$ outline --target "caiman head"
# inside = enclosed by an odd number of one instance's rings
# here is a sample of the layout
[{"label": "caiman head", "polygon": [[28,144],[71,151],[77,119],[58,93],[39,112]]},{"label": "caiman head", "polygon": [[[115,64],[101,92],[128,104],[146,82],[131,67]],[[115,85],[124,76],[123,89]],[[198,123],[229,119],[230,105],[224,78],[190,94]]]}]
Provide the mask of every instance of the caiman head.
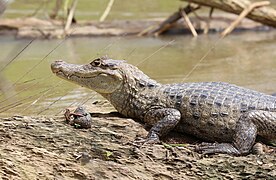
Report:
[{"label": "caiman head", "polygon": [[83,65],[69,64],[63,61],[59,60],[52,63],[51,66],[52,72],[56,74],[59,77],[66,80],[88,88],[94,90],[99,93],[103,95],[104,94],[110,94],[119,89],[128,88],[125,86],[130,86],[134,88],[139,85],[144,84],[150,84],[154,85],[157,83],[153,80],[152,80],[136,67],[132,65],[128,64],[124,61],[120,60],[115,60],[106,57],[102,58],[98,58],[92,61],[91,63]]}]

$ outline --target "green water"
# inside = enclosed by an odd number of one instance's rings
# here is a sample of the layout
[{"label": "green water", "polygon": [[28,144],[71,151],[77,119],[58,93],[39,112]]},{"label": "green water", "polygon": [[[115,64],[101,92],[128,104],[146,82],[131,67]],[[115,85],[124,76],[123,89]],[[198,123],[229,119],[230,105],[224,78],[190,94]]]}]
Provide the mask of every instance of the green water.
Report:
[{"label": "green water", "polygon": [[[92,91],[64,81],[52,75],[50,68],[50,63],[58,59],[62,59],[71,63],[87,63],[97,57],[104,55],[108,55],[114,59],[124,59],[134,65],[139,64],[139,68],[151,77],[163,83],[191,82],[210,81],[224,81],[268,93],[272,93],[276,92],[276,63],[275,59],[276,55],[276,31],[269,32],[256,32],[236,33],[229,36],[222,40],[218,40],[218,35],[202,35],[197,38],[186,36],[168,36],[164,38],[109,37],[94,37],[76,38],[68,39],[61,44],[62,40],[36,40],[16,59],[0,73],[0,87],[3,89],[0,96],[0,110],[10,114],[25,114],[29,115],[44,114],[54,114],[71,105],[75,106],[82,102],[88,100],[87,105],[102,98]],[[30,40],[17,40],[11,37],[6,37],[0,36],[1,48],[0,59],[1,67],[8,63]],[[55,50],[49,54],[59,43],[61,45]]]},{"label": "green water", "polygon": [[[107,20],[122,19],[132,19],[151,18],[155,18],[164,17],[177,10],[178,7],[186,5],[186,2],[181,2],[177,0],[170,1],[166,0],[115,0]],[[49,1],[45,0],[37,1],[39,0],[17,0],[10,4],[4,17],[8,17],[10,18],[26,16],[30,15],[34,13],[36,9],[40,9],[39,10],[36,15],[41,18],[47,18],[49,13],[51,13],[53,9],[55,4],[54,0]],[[77,5],[75,17],[79,20],[98,20],[104,11],[109,1],[110,0],[79,0]],[[62,14],[60,11],[60,15]]]},{"label": "green water", "polygon": [[[177,0],[115,0],[107,20],[126,19],[132,19],[155,18],[164,18],[168,16],[174,12],[180,7],[184,6],[188,3]],[[30,16],[31,15],[38,10],[36,16],[42,18],[47,18],[53,9],[55,4],[55,0],[14,0],[14,2],[10,4],[5,13],[3,17],[13,18]],[[78,20],[99,20],[107,5],[110,0],[79,0],[77,5],[75,18]],[[271,7],[276,7],[276,0],[271,0]],[[206,12],[210,10],[206,8],[201,8],[199,12]],[[254,2],[259,0],[251,0]],[[62,12],[59,13],[62,15]]]}]

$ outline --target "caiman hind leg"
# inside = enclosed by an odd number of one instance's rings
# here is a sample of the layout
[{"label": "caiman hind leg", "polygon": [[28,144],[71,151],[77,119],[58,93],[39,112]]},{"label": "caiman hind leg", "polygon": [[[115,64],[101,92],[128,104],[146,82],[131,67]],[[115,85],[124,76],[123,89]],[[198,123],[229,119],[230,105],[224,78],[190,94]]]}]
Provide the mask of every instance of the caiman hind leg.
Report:
[{"label": "caiman hind leg", "polygon": [[144,118],[144,122],[148,125],[152,126],[146,138],[147,139],[139,140],[141,141],[136,141],[136,143],[155,143],[159,142],[160,137],[165,135],[175,127],[179,122],[181,118],[181,114],[178,110],[171,108],[163,108],[161,109],[152,109],[147,112]]},{"label": "caiman hind leg", "polygon": [[249,153],[255,141],[257,134],[257,132],[262,135],[271,139],[274,134],[275,136],[275,130],[276,114],[275,112],[259,111],[251,111],[242,115],[237,123],[235,135],[234,135],[232,144],[228,143],[203,143],[196,148],[197,151],[206,154],[223,153],[237,155],[241,155]]}]

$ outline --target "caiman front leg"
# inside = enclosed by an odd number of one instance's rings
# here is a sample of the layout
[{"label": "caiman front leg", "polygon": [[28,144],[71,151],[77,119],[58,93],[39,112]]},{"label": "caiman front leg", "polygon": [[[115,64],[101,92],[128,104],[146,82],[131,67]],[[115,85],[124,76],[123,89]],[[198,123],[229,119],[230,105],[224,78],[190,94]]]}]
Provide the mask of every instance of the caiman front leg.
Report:
[{"label": "caiman front leg", "polygon": [[[255,141],[257,134],[257,127],[255,123],[258,122],[262,122],[263,118],[262,115],[265,113],[257,111],[253,111],[245,114],[241,116],[237,123],[236,127],[236,131],[234,136],[233,139],[233,143],[203,143],[196,148],[197,151],[206,154],[222,153],[235,155],[239,155],[248,154],[250,151]],[[268,113],[270,112],[265,112]]]},{"label": "caiman front leg", "polygon": [[137,143],[157,143],[159,142],[159,138],[165,135],[175,127],[179,122],[181,118],[181,114],[178,110],[171,108],[162,108],[160,109],[152,109],[147,112],[144,118],[144,122],[148,125],[152,126],[146,138],[146,139],[140,141]]}]

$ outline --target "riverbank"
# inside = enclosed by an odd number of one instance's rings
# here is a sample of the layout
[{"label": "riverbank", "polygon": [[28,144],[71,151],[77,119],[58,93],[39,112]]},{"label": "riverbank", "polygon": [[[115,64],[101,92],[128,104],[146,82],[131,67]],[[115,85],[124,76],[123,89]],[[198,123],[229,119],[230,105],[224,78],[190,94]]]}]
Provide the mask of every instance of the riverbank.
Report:
[{"label": "riverbank", "polygon": [[[66,34],[72,36],[80,37],[81,36],[136,36],[145,30],[150,28],[154,28],[164,20],[163,18],[154,19],[136,20],[121,20],[107,21],[101,23],[97,21],[80,21],[76,24],[73,24],[70,29],[66,33],[64,30],[64,25],[62,21],[54,20],[45,20],[34,18],[19,18],[17,19],[0,19],[0,35],[4,35],[11,34],[18,38],[39,38],[46,39],[59,38],[63,38]],[[206,32],[208,27],[208,33],[220,32],[224,29],[228,27],[231,22],[238,16],[230,14],[223,14],[217,13],[211,20],[204,16],[196,17],[192,17],[191,20],[196,30],[200,33]],[[244,19],[240,25],[234,31],[251,31],[262,30],[260,31],[274,29],[247,19]],[[191,34],[189,29],[183,20],[182,20],[177,23],[171,29],[167,31],[167,34]]]},{"label": "riverbank", "polygon": [[[92,129],[76,129],[65,123],[64,116],[15,116],[7,118],[1,118],[0,131],[1,142],[0,145],[0,176],[4,179],[100,179],[180,179],[205,179],[209,178],[250,179],[273,179],[276,175],[275,165],[276,163],[275,148],[269,147],[270,151],[264,154],[258,155],[251,154],[243,157],[235,157],[227,155],[221,155],[203,156],[193,151],[195,144],[201,142],[192,138],[176,135],[172,135],[164,140],[167,144],[147,145],[141,147],[137,147],[131,143],[138,137],[145,137],[147,132],[142,125],[130,119],[121,117],[118,113],[108,111],[104,113],[96,113],[92,114],[93,118]],[[177,147],[169,143],[183,143]]]}]

